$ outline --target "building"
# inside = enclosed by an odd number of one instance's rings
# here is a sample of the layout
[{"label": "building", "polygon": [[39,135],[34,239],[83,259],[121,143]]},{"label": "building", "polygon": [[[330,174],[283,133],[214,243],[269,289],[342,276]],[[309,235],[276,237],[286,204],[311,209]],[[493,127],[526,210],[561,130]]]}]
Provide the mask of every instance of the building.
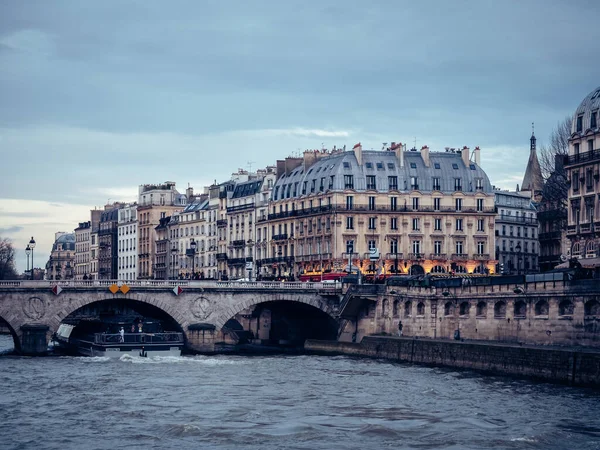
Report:
[{"label": "building", "polygon": [[117,253],[118,265],[118,280],[137,280],[138,257],[137,252],[137,203],[126,205],[119,209],[118,214],[117,234],[118,240],[118,249]]},{"label": "building", "polygon": [[156,250],[154,268],[154,279],[170,279],[168,271],[169,267],[168,262],[171,254],[169,242],[168,225],[171,219],[171,216],[159,219],[159,225],[155,228],[156,236]]},{"label": "building", "polygon": [[498,262],[498,272],[504,274],[525,274],[539,271],[538,260],[539,251],[537,214],[536,209],[532,201],[530,192],[495,191],[495,202],[497,214],[495,219],[496,239],[496,258]]},{"label": "building", "polygon": [[154,277],[153,272],[153,265],[155,260],[156,248],[156,227],[159,223],[161,218],[165,218],[184,208],[187,202],[186,194],[180,194],[176,189],[176,183],[167,181],[163,184],[148,184],[139,186],[138,203],[137,213],[138,217],[138,241],[137,245],[138,257],[138,279],[149,279]]},{"label": "building", "polygon": [[584,98],[574,114],[573,120],[572,131],[569,141],[569,153],[565,160],[565,168],[567,172],[567,182],[569,186],[568,199],[568,220],[567,235],[570,240],[570,257],[578,259],[582,267],[592,270],[595,276],[600,277],[600,215],[599,211],[600,189],[600,130],[599,126],[600,102],[600,86]]},{"label": "building", "polygon": [[106,205],[104,210],[101,213],[98,231],[98,279],[107,279],[114,280],[118,278],[118,216],[119,208],[124,205],[115,202],[113,205]]},{"label": "building", "polygon": [[98,265],[99,246],[98,245],[98,236],[99,222],[96,227],[92,226],[90,234],[90,262],[89,264],[90,270],[88,279],[96,280],[99,278]]},{"label": "building", "polygon": [[479,165],[480,149],[475,147],[473,162],[468,148],[431,153],[428,147],[406,151],[401,144],[392,143],[391,147],[383,151],[364,151],[359,143],[350,151],[305,151],[303,159],[294,158],[278,163],[278,178],[272,193],[267,225],[270,233],[269,257],[263,263],[270,264],[272,276],[291,277],[306,273],[323,273],[347,269],[358,270],[367,275],[401,273],[414,275],[428,273],[495,273],[496,263],[492,250],[494,243],[494,194],[487,176]]},{"label": "building", "polygon": [[89,265],[90,251],[91,222],[89,221],[79,223],[78,227],[74,230],[75,238],[75,280],[87,280],[90,269]]},{"label": "building", "polygon": [[530,141],[530,153],[526,169],[520,191],[524,194],[528,194],[531,199],[536,203],[541,201],[542,197],[542,192],[544,187],[544,183],[536,149],[536,138],[533,132]]},{"label": "building", "polygon": [[46,265],[46,279],[51,280],[67,280],[74,279],[75,273],[75,260],[76,242],[75,233],[55,232],[55,241],[53,245],[50,257]]}]

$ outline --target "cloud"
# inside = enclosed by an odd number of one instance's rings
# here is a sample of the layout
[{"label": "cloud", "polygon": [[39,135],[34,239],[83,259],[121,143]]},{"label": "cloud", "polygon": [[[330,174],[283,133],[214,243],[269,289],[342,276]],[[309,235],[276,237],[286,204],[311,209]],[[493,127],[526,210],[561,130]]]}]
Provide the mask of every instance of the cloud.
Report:
[{"label": "cloud", "polygon": [[11,226],[13,227],[1,228],[0,229],[0,235],[5,234],[13,234],[19,232],[23,230],[23,227],[21,226]]}]

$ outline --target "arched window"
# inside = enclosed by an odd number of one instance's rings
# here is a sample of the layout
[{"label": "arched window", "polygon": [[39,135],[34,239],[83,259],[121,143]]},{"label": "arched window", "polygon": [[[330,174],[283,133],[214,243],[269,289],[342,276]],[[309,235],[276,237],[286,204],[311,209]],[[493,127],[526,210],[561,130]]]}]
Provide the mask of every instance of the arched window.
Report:
[{"label": "arched window", "polygon": [[596,247],[596,245],[594,241],[589,241],[586,246],[586,257],[596,257],[597,252]]},{"label": "arched window", "polygon": [[585,303],[584,312],[585,316],[600,316],[600,303],[596,300],[591,300]]},{"label": "arched window", "polygon": [[387,316],[388,308],[388,300],[386,299],[384,299],[382,303],[382,316]]},{"label": "arched window", "polygon": [[526,302],[522,300],[519,300],[515,302],[514,307],[514,317],[517,318],[526,318],[527,307]]},{"label": "arched window", "polygon": [[404,316],[407,317],[411,317],[412,313],[412,302],[410,301],[406,301],[404,306],[405,306],[404,312]]},{"label": "arched window", "polygon": [[486,274],[487,272],[487,268],[482,264],[481,264],[474,268],[473,274],[474,273],[479,274]]},{"label": "arched window", "polygon": [[499,301],[495,303],[494,308],[494,318],[498,319],[502,319],[506,317],[506,303],[503,301]]},{"label": "arched window", "polygon": [[393,305],[393,316],[396,317],[397,317],[399,312],[398,310],[399,306],[399,302],[398,300],[394,300]]},{"label": "arched window", "polygon": [[425,306],[423,302],[419,302],[417,306],[417,316],[424,316],[425,314]]},{"label": "arched window", "polygon": [[578,257],[581,255],[581,251],[580,244],[578,243],[574,243],[572,246],[571,252],[573,257]]},{"label": "arched window", "polygon": [[460,305],[459,312],[460,316],[469,316],[470,310],[470,304],[468,301],[464,301],[460,303]]},{"label": "arched window", "polygon": [[409,274],[412,275],[422,275],[425,273],[423,267],[417,264],[418,265],[413,265],[410,267]]},{"label": "arched window", "polygon": [[571,316],[573,315],[574,307],[574,303],[569,300],[564,300],[559,303],[559,316]]},{"label": "arched window", "polygon": [[459,265],[457,264],[455,269],[455,273],[467,273],[467,270],[465,266],[463,265]]},{"label": "arched window", "polygon": [[442,266],[440,265],[436,265],[431,269],[431,273],[446,273],[446,269]]},{"label": "arched window", "polygon": [[479,301],[476,307],[476,316],[481,318],[485,318],[487,315],[487,303],[483,301]]},{"label": "arched window", "polygon": [[545,300],[539,300],[535,305],[535,315],[538,316],[547,316],[548,314],[549,309],[549,305],[547,301]]},{"label": "arched window", "polygon": [[454,303],[451,301],[449,301],[445,303],[444,308],[444,315],[446,316],[450,316],[454,315]]}]

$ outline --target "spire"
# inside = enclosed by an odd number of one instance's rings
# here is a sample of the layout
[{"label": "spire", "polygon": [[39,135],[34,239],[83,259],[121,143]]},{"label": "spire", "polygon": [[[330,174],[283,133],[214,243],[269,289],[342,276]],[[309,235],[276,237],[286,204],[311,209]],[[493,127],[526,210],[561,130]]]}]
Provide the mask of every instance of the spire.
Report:
[{"label": "spire", "polygon": [[543,187],[543,180],[541,170],[536,151],[536,140],[534,132],[534,124],[532,121],[532,134],[530,140],[530,153],[527,166],[521,187],[521,191],[529,191],[531,194],[531,198],[537,201],[537,197],[540,197]]}]

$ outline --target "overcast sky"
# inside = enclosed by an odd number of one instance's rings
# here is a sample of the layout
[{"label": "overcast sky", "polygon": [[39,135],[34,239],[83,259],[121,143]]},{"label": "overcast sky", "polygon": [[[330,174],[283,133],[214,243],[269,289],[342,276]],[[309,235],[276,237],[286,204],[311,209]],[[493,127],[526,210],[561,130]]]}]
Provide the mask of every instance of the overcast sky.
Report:
[{"label": "overcast sky", "polygon": [[540,144],[544,142],[556,123],[573,112],[585,95],[600,85],[600,52],[599,1],[586,1],[326,1],[153,1],[147,0],[59,1],[6,0],[0,3],[0,147],[2,166],[0,189],[0,236],[12,238],[18,250],[18,268],[25,269],[24,247],[31,236],[36,237],[35,266],[45,266],[56,231],[72,231],[79,221],[89,220],[89,209],[116,200],[133,201],[139,184],[174,180],[182,190],[189,183],[195,188],[228,179],[236,168],[263,167],[301,150],[363,143],[364,148],[380,149],[383,142],[399,141],[436,150],[466,145],[482,147],[482,166],[496,186],[513,189],[522,179],[528,155],[532,121]]}]

